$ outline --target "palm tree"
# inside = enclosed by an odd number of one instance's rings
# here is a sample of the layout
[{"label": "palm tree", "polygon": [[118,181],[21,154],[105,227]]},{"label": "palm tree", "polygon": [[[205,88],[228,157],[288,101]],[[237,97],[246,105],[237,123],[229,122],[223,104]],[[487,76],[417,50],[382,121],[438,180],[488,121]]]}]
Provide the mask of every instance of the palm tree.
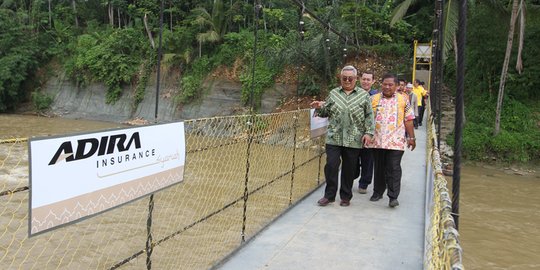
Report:
[{"label": "palm tree", "polygon": [[[445,4],[444,13],[444,24],[443,35],[444,39],[443,44],[443,62],[445,61],[448,55],[448,52],[450,52],[454,46],[454,42],[456,37],[455,35],[458,25],[458,0],[447,0]],[[431,1],[421,0],[405,0],[397,5],[393,11],[391,17],[390,26],[392,26],[399,21],[403,19],[410,7],[416,5],[431,5]]]},{"label": "palm tree", "polygon": [[[502,108],[505,84],[508,73],[508,66],[512,50],[513,40],[515,33],[515,24],[519,16],[520,20],[520,25],[518,49],[518,53],[516,67],[516,69],[520,75],[523,69],[522,60],[522,52],[524,40],[525,18],[525,0],[513,0],[510,22],[510,26],[508,34],[507,46],[501,74],[498,96],[494,134],[497,135],[500,131],[500,116]],[[446,59],[447,53],[453,46],[455,39],[455,32],[457,28],[457,15],[458,13],[457,0],[447,0],[445,11],[445,19],[443,35],[444,35],[443,60]],[[392,14],[391,25],[403,18],[410,6],[422,0],[405,0],[397,6]],[[495,8],[499,8],[501,3],[494,1],[487,1],[488,4]]]},{"label": "palm tree", "polygon": [[211,14],[204,8],[196,8],[191,11],[198,15],[197,16],[193,23],[197,25],[201,28],[207,27],[206,32],[199,33],[197,36],[197,40],[199,43],[199,57],[201,57],[202,52],[202,44],[209,42],[213,43],[221,41],[226,31],[226,27],[227,25],[226,21],[227,19],[225,15],[223,1],[221,0],[214,0]]},{"label": "palm tree", "polygon": [[509,31],[508,32],[507,46],[501,74],[498,96],[496,112],[494,135],[497,135],[500,131],[500,119],[503,101],[505,84],[508,72],[508,67],[512,50],[515,27],[516,22],[518,17],[521,17],[520,22],[518,58],[516,68],[521,75],[522,67],[521,53],[523,45],[525,21],[524,12],[525,7],[524,4],[524,0],[513,0]]}]

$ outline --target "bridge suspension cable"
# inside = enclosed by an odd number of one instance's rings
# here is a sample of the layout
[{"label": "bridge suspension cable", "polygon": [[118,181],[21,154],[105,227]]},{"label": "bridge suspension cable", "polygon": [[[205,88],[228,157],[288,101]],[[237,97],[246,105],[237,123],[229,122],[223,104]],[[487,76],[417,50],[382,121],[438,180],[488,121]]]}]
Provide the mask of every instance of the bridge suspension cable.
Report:
[{"label": "bridge suspension cable", "polygon": [[[349,40],[353,40],[351,38],[337,30],[332,27],[329,22],[325,22],[319,17],[306,7],[303,1],[295,0],[291,0],[291,2],[298,6],[300,8],[301,8],[308,14],[322,25],[329,31],[335,34],[341,39],[346,42]],[[357,48],[360,50],[360,47]]]},{"label": "bridge suspension cable", "polygon": [[467,0],[460,0],[459,5],[459,15],[457,35],[457,75],[456,103],[455,108],[455,125],[454,129],[455,133],[454,159],[452,191],[452,208],[453,216],[455,221],[456,229],[459,229],[459,209],[460,187],[461,152],[462,150],[462,134],[463,124],[464,108],[463,106],[464,102],[463,97],[464,89],[465,61],[466,24]]}]

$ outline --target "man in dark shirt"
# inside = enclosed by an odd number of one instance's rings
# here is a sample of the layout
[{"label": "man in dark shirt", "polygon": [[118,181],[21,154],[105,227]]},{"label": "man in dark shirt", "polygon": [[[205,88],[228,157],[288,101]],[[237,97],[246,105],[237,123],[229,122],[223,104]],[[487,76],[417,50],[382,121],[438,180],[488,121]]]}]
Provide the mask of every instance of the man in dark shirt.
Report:
[{"label": "man in dark shirt", "polygon": [[[361,148],[359,156],[359,161],[360,165],[356,174],[355,180],[360,175],[358,192],[361,194],[367,194],[367,188],[372,182],[374,168],[374,164],[372,150],[368,148]],[[372,88],[375,81],[374,78],[374,73],[367,71],[362,73],[361,80],[361,88],[367,92],[371,96],[377,94],[378,92],[377,90]]]}]

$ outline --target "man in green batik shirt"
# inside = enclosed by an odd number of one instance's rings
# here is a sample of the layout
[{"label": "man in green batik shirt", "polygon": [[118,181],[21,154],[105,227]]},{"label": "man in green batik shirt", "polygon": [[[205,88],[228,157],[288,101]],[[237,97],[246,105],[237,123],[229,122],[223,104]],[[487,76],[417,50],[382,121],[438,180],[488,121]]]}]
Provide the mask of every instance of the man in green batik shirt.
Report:
[{"label": "man in green batik shirt", "polygon": [[340,190],[341,206],[349,206],[352,195],[352,191],[353,181],[359,165],[358,160],[360,151],[366,143],[370,142],[374,133],[374,123],[370,97],[367,92],[356,86],[357,76],[357,70],[352,66],[346,66],[342,69],[340,78],[341,86],[331,90],[325,101],[315,101],[311,103],[311,107],[316,109],[315,112],[319,117],[328,117],[328,123],[326,141],[326,164],[324,169],[326,181],[325,194],[317,203],[321,206],[325,206],[334,201],[336,196],[338,184],[338,175],[341,162],[341,185]]}]

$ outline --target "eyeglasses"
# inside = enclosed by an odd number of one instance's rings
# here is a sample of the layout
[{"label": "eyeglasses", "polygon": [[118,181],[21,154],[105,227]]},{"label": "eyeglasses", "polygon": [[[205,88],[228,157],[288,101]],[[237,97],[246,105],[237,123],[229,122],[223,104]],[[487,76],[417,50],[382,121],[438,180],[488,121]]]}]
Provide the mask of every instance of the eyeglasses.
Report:
[{"label": "eyeglasses", "polygon": [[357,78],[354,76],[342,76],[341,79],[342,81],[346,81],[351,82],[355,80]]}]

